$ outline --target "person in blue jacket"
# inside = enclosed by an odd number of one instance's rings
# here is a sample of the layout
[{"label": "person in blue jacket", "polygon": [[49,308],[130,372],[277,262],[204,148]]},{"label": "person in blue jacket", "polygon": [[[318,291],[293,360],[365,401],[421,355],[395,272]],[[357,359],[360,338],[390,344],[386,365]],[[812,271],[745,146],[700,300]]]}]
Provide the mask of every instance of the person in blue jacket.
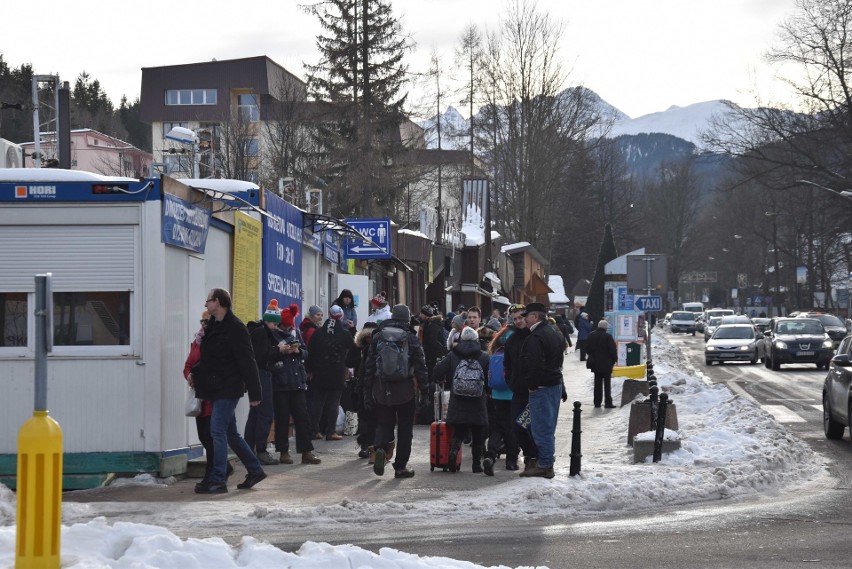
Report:
[{"label": "person in blue jacket", "polygon": [[588,338],[590,333],[592,332],[594,328],[590,320],[588,313],[582,312],[577,320],[577,345],[580,352],[580,361],[585,361],[586,359]]}]

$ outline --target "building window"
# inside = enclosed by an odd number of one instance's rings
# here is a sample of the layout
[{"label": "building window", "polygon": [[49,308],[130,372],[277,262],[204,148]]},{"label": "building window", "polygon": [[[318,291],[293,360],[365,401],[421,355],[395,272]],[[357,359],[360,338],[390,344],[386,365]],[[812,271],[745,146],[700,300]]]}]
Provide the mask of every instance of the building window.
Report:
[{"label": "building window", "polygon": [[0,347],[27,347],[28,322],[27,313],[27,293],[12,293],[0,293],[0,325],[2,325],[2,337],[0,337]]},{"label": "building window", "polygon": [[54,346],[114,346],[130,344],[130,316],[128,307],[130,306],[130,292],[60,292],[53,295],[54,304],[53,317]]},{"label": "building window", "polygon": [[240,119],[249,122],[255,122],[259,121],[259,109],[257,96],[253,94],[248,94],[244,95],[238,95],[238,115]]},{"label": "building window", "polygon": [[165,93],[165,103],[167,106],[190,105],[217,105],[217,91],[214,89],[181,89],[179,90],[167,90]]},{"label": "building window", "polygon": [[163,122],[162,136],[165,140],[166,135],[175,127],[189,128],[189,122]]},{"label": "building window", "polygon": [[189,157],[178,154],[163,154],[163,161],[166,165],[166,173],[169,174],[175,172],[189,173]]},{"label": "building window", "polygon": [[259,154],[259,140],[256,138],[249,138],[244,141],[244,145],[243,149],[245,157],[257,157]]}]

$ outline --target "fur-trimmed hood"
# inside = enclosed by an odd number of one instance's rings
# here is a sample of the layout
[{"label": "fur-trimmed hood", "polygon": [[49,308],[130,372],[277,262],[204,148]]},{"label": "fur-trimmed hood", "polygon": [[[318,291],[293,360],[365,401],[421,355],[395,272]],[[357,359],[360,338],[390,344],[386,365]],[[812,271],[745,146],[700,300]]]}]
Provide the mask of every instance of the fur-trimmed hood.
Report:
[{"label": "fur-trimmed hood", "polygon": [[360,350],[366,347],[370,344],[373,331],[377,328],[373,327],[366,327],[358,331],[355,337],[355,344]]}]

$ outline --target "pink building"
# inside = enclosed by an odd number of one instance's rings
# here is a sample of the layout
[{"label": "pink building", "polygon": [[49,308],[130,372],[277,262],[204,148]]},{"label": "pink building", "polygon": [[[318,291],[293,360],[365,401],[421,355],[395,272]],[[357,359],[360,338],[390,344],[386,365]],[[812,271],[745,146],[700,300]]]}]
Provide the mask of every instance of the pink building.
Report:
[{"label": "pink building", "polygon": [[[95,130],[86,128],[71,130],[71,169],[93,172],[108,175],[134,177],[148,176],[150,166],[153,160],[152,154],[141,150],[128,143]],[[54,132],[46,132],[41,134],[42,167],[52,159],[58,159]],[[20,143],[25,155],[24,167],[33,167],[34,142]]]}]

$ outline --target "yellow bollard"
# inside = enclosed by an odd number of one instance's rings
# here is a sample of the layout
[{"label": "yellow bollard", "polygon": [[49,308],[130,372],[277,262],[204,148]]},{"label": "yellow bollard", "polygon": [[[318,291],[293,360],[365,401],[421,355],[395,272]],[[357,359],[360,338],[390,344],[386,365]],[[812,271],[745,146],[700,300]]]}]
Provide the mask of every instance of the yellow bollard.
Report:
[{"label": "yellow bollard", "polygon": [[52,569],[60,567],[60,545],[63,460],[62,432],[59,424],[44,411],[35,410],[31,418],[23,424],[18,434],[17,479],[17,504],[16,569]]}]

